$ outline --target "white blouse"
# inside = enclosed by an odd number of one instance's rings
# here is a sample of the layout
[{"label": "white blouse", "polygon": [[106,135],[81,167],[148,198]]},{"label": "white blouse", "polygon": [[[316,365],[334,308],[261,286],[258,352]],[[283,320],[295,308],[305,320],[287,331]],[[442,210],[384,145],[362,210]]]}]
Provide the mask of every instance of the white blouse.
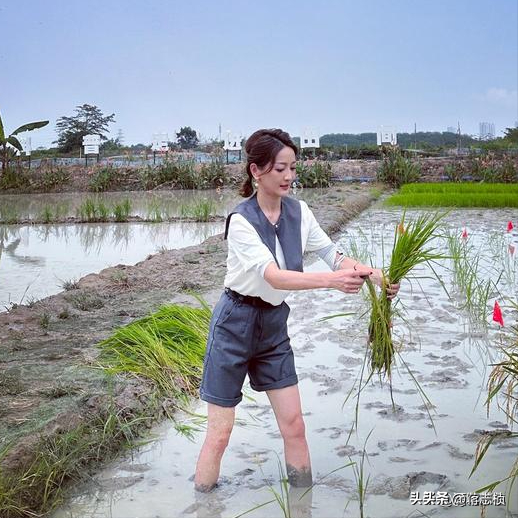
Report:
[{"label": "white blouse", "polygon": [[[227,238],[228,242],[227,271],[224,283],[225,286],[243,295],[257,296],[274,305],[278,305],[282,303],[290,291],[274,289],[264,278],[264,273],[267,267],[271,262],[275,262],[273,255],[263,242],[254,228],[241,214],[236,213],[231,216]],[[300,201],[301,209],[301,235],[302,251],[326,251],[321,256],[332,269],[337,249],[329,237],[322,229],[316,220],[312,212],[304,201]],[[287,269],[282,248],[276,236],[276,255],[280,269]]]}]

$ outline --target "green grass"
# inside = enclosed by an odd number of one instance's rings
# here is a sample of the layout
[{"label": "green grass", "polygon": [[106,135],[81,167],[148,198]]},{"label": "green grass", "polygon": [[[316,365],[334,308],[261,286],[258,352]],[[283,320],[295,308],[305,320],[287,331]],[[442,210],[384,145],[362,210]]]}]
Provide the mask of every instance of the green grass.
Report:
[{"label": "green grass", "polygon": [[100,361],[102,367],[110,373],[128,373],[146,378],[152,381],[163,394],[179,397],[196,393],[201,376],[203,360],[211,315],[211,310],[203,300],[199,299],[203,308],[195,308],[177,305],[164,305],[155,313],[135,321],[128,325],[118,329],[113,335],[99,344],[101,350]]},{"label": "green grass", "polygon": [[431,207],[483,207],[487,208],[510,207],[518,207],[518,194],[492,193],[424,193],[397,194],[386,200],[386,205],[394,205],[408,207],[420,206]]},{"label": "green grass", "polygon": [[[34,453],[14,471],[10,472],[0,469],[0,517],[5,518],[44,516],[62,502],[64,492],[69,482],[80,480],[87,471],[86,467],[91,463],[105,461],[111,458],[123,446],[131,444],[139,431],[149,425],[153,417],[137,416],[109,407],[100,415],[96,416],[85,415],[81,424],[74,429],[47,437],[42,436],[33,449]],[[0,463],[10,452],[12,445],[7,444],[0,448]]]},{"label": "green grass", "polygon": [[439,193],[514,193],[518,194],[518,184],[512,184],[496,183],[492,184],[482,183],[415,183],[411,184],[406,184],[401,187],[400,193],[404,194],[411,193],[422,193],[424,192]]},{"label": "green grass", "polygon": [[399,192],[386,200],[386,205],[411,206],[448,207],[518,207],[518,184],[457,183],[419,183],[417,184],[406,184],[402,186]]}]

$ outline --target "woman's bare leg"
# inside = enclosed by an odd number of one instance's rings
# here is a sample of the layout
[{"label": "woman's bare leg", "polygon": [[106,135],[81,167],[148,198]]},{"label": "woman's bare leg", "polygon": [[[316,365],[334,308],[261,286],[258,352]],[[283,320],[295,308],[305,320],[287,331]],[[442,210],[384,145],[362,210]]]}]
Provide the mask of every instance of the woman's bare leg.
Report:
[{"label": "woman's bare leg", "polygon": [[289,484],[295,487],[308,487],[312,485],[312,477],[309,451],[305,435],[305,426],[302,415],[301,405],[299,392],[297,384],[289,387],[267,391],[284,443],[286,466]]},{"label": "woman's bare leg", "polygon": [[214,404],[208,403],[208,416],[207,431],[204,443],[200,452],[196,468],[195,479],[195,489],[202,492],[207,492],[213,489],[216,485],[219,476],[221,460],[224,452],[227,446],[234,423],[235,411],[235,407],[222,407]]}]

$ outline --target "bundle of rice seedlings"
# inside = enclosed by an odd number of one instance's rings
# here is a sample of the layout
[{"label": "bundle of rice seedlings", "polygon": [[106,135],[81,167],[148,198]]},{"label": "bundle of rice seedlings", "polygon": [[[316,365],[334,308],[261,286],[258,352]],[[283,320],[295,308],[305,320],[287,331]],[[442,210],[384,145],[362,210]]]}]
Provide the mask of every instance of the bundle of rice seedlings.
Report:
[{"label": "bundle of rice seedlings", "polygon": [[400,283],[416,266],[445,258],[446,257],[428,244],[437,234],[440,221],[445,214],[433,213],[435,214],[423,214],[407,224],[405,222],[405,213],[396,229],[389,266],[383,269],[383,283],[381,291],[377,292],[371,280],[366,279],[371,307],[371,311],[369,327],[369,349],[371,370],[380,374],[384,374],[390,378],[395,350],[392,335],[392,320],[394,311],[390,300],[387,296],[387,286]]},{"label": "bundle of rice seedlings", "polygon": [[195,394],[201,377],[203,360],[211,315],[211,310],[205,301],[198,299],[203,306],[199,308],[171,304],[162,306],[156,313],[137,320],[126,326],[120,328],[110,337],[99,344],[101,350],[100,361],[103,368],[112,373],[129,373],[149,379],[154,382],[159,390],[164,394],[177,397],[183,394]]}]

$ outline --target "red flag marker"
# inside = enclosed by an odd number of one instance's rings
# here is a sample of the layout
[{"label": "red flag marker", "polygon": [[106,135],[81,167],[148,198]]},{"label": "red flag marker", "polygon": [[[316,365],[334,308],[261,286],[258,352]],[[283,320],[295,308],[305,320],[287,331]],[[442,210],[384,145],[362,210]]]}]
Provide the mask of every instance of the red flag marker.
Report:
[{"label": "red flag marker", "polygon": [[464,228],[462,233],[462,237],[463,239],[467,239],[468,238],[468,234],[466,228]]},{"label": "red flag marker", "polygon": [[511,232],[512,231],[514,227],[512,221],[508,221],[507,228],[507,232]]},{"label": "red flag marker", "polygon": [[504,323],[502,313],[499,305],[497,301],[495,299],[493,314],[493,321],[497,322],[502,326],[504,326]]}]

